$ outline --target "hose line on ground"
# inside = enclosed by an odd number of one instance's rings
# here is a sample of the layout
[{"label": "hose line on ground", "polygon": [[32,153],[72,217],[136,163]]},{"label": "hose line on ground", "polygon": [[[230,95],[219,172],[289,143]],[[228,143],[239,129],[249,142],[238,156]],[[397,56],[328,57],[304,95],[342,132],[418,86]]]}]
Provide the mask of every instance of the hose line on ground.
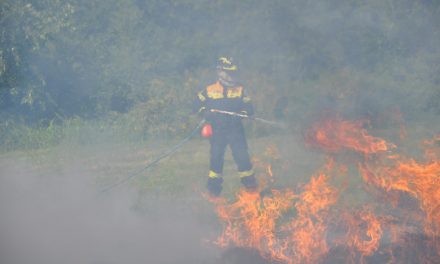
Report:
[{"label": "hose line on ground", "polygon": [[[124,178],[108,186],[101,191],[103,193],[108,191],[126,182],[132,178],[137,176],[157,163],[163,159],[172,155],[194,136],[199,130],[206,121],[205,119],[202,119],[189,135],[182,140],[177,144],[149,163],[144,167],[136,171]],[[285,128],[285,124],[280,123],[263,119],[262,118],[254,117],[243,114],[215,109],[209,110],[212,112],[245,118],[247,118],[254,121],[258,121],[264,123],[274,126]]]},{"label": "hose line on ground", "polygon": [[188,136],[183,139],[177,144],[149,163],[144,167],[132,173],[126,177],[108,186],[102,190],[101,191],[102,193],[107,192],[112,189],[118,186],[139,175],[143,172],[151,167],[156,164],[163,159],[170,156],[176,152],[179,149],[187,142],[198,133],[199,130],[205,122],[204,118],[198,124],[192,131]]}]

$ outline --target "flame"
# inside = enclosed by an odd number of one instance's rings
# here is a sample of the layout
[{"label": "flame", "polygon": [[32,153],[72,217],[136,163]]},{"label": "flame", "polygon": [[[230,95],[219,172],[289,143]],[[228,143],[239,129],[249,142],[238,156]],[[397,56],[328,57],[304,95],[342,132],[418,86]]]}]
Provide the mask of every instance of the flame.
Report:
[{"label": "flame", "polygon": [[434,138],[430,140],[426,140],[422,142],[425,150],[425,155],[426,159],[433,161],[438,160],[440,159],[440,134],[439,134],[434,137]]},{"label": "flame", "polygon": [[[333,254],[338,247],[343,249],[345,263],[369,263],[369,258],[380,255],[385,263],[398,263],[405,262],[413,247],[425,248],[427,253],[409,257],[420,263],[430,263],[432,259],[439,259],[440,252],[440,135],[422,142],[425,149],[425,161],[419,161],[396,151],[396,145],[388,142],[384,139],[370,135],[365,126],[369,122],[365,120],[343,120],[338,117],[314,124],[306,136],[306,143],[324,151],[327,155],[327,160],[321,169],[307,183],[283,190],[271,189],[269,194],[261,195],[257,192],[251,193],[241,189],[232,202],[222,197],[211,201],[215,206],[218,217],[224,224],[224,230],[215,243],[221,247],[234,246],[256,249],[264,258],[285,263],[320,263]],[[270,146],[263,154],[262,158],[254,159],[254,165],[260,169],[260,178],[274,183],[274,164],[283,159],[276,147]],[[363,191],[368,198],[355,202],[348,199],[342,199],[346,193],[357,191]],[[408,234],[421,232],[426,236],[425,240],[420,240],[420,245],[407,239]],[[416,202],[415,208],[410,206],[402,207],[401,193],[410,197]],[[341,159],[337,158],[348,154],[351,159]],[[353,175],[358,179],[346,178]],[[353,152],[361,155],[352,155]]]},{"label": "flame", "polygon": [[[328,249],[325,238],[327,227],[325,216],[330,206],[336,203],[338,194],[337,190],[328,184],[328,176],[322,172],[311,178],[311,182],[304,186],[302,193],[296,194],[291,190],[280,191],[272,189],[271,196],[262,197],[257,193],[249,193],[243,190],[238,193],[236,202],[229,204],[223,201],[217,204],[217,213],[219,217],[226,225],[224,232],[216,243],[224,247],[231,244],[241,247],[248,247],[257,249],[262,256],[287,263],[310,262],[316,261],[320,256],[326,253]],[[286,220],[286,214],[290,211],[296,211],[296,216]]]},{"label": "flame", "polygon": [[289,191],[284,192],[273,190],[272,197],[267,197],[261,198],[258,193],[250,193],[243,190],[237,194],[237,201],[232,204],[222,203],[217,205],[217,213],[221,220],[226,223],[226,227],[223,233],[216,243],[221,246],[225,246],[232,244],[242,247],[249,247],[257,249],[261,255],[274,259],[283,260],[287,260],[287,258],[283,253],[284,248],[282,243],[277,238],[276,223],[281,217],[292,205],[292,201],[296,196],[293,192]]},{"label": "flame", "polygon": [[[343,217],[347,223],[347,230],[346,236],[343,242],[352,250],[356,249],[363,256],[370,256],[378,249],[379,245],[383,232],[381,226],[383,225],[379,219],[369,208],[365,207],[360,211],[353,214],[344,213]],[[363,226],[365,228],[358,228]]]},{"label": "flame", "polygon": [[360,170],[365,180],[388,191],[395,190],[407,193],[418,200],[420,204],[420,208],[425,212],[426,216],[425,232],[433,236],[440,236],[440,161],[434,161],[426,163],[419,163],[412,159],[405,162],[401,161],[397,161],[395,165],[381,167],[374,172],[366,165],[360,166]]},{"label": "flame", "polygon": [[257,169],[257,171],[263,171],[266,173],[258,173],[257,176],[259,184],[262,189],[267,188],[275,182],[274,174],[273,169],[272,163],[279,161],[282,158],[276,146],[274,145],[269,145],[266,149],[261,158],[253,157],[252,161],[254,165]]},{"label": "flame", "polygon": [[313,125],[306,135],[306,141],[309,145],[321,148],[329,152],[338,152],[344,149],[351,149],[361,153],[368,154],[386,151],[396,146],[392,144],[388,144],[385,140],[369,135],[366,129],[362,128],[369,123],[367,120],[348,121],[337,118],[332,119],[328,119]]},{"label": "flame", "polygon": [[328,225],[326,222],[326,216],[331,205],[336,204],[338,193],[336,189],[328,185],[328,176],[322,173],[315,177],[312,177],[310,183],[306,185],[303,192],[299,197],[299,201],[296,203],[297,217],[287,225],[286,230],[290,231],[290,235],[288,239],[292,257],[290,263],[313,263],[319,260],[320,257],[326,254],[329,250],[325,239]]}]

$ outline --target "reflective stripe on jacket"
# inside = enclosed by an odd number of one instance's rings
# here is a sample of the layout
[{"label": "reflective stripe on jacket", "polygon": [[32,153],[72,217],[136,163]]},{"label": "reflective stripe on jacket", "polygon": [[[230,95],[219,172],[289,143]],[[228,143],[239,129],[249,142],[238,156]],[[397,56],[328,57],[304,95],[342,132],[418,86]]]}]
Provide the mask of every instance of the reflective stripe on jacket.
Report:
[{"label": "reflective stripe on jacket", "polygon": [[[198,93],[194,105],[194,110],[199,112],[208,111],[211,109],[215,109],[220,110],[240,113],[248,115],[253,115],[253,106],[250,98],[246,94],[243,86],[227,87],[222,86],[219,82],[217,82],[208,86],[203,90]],[[241,118],[218,113],[210,113],[207,120],[212,123],[214,127],[222,127],[232,125],[240,122]]]}]

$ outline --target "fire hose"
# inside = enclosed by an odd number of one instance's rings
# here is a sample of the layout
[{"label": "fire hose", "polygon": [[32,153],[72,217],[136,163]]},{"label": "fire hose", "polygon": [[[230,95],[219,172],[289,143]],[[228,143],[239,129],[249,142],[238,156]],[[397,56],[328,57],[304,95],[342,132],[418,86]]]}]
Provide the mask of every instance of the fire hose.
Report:
[{"label": "fire hose", "polygon": [[156,164],[160,161],[172,155],[193,137],[197,134],[199,130],[206,121],[203,118],[198,124],[192,131],[188,136],[183,139],[177,144],[152,161],[142,168],[136,171],[124,178],[108,186],[102,190],[100,191],[103,193],[108,191],[126,182],[132,178],[137,176],[141,174],[143,172]]},{"label": "fire hose", "polygon": [[284,128],[287,126],[285,124],[273,121],[270,121],[262,118],[250,116],[249,115],[233,112],[215,109],[211,109],[210,112],[217,113],[219,113],[234,116],[245,118],[255,121],[256,121],[270,125],[279,127]]},{"label": "fire hose", "polygon": [[[206,120],[202,119],[198,124],[191,132],[188,136],[183,139],[177,144],[152,161],[142,168],[132,173],[126,177],[104,188],[101,192],[104,193],[118,186],[139,175],[146,170],[150,168],[156,164],[160,161],[170,156],[176,152],[186,143],[193,137],[197,134],[200,128],[205,124]],[[255,117],[244,114],[233,112],[214,109],[209,110],[212,112],[224,114],[234,116],[245,118],[256,121],[275,126],[282,127],[284,128],[286,126],[284,124]]]}]

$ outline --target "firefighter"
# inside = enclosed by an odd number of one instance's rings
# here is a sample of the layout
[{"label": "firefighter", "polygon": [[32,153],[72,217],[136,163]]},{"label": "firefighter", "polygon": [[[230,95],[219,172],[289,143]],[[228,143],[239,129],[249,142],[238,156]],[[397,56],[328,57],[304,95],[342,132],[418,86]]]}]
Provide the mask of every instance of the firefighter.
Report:
[{"label": "firefighter", "polygon": [[248,152],[248,148],[241,117],[233,116],[211,111],[212,109],[238,113],[250,116],[253,115],[253,106],[250,99],[246,94],[243,86],[237,82],[237,73],[238,69],[231,59],[226,57],[219,57],[217,65],[217,81],[204,89],[197,94],[194,106],[194,110],[203,115],[212,128],[212,135],[209,139],[210,143],[210,170],[208,174],[207,185],[207,189],[212,196],[219,196],[222,190],[222,186],[223,180],[222,176],[225,150],[228,145],[231,149],[233,158],[237,166],[241,182],[246,189],[250,191],[256,191],[257,187],[257,183]]}]

